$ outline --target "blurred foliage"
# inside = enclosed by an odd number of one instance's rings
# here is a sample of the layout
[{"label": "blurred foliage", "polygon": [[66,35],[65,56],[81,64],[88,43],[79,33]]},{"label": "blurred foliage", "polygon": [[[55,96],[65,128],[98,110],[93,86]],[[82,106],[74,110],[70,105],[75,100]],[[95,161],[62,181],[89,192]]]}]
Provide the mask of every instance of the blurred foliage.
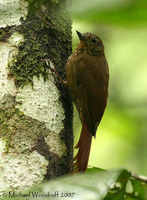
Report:
[{"label": "blurred foliage", "polygon": [[17,198],[19,200],[26,200],[41,199],[64,200],[70,199],[77,200],[104,200],[102,199],[109,200],[132,200],[136,199],[139,200],[143,200],[147,199],[147,184],[142,180],[136,179],[132,177],[131,173],[123,169],[119,169],[107,171],[95,168],[89,168],[86,174],[70,175],[65,177],[61,177],[55,180],[49,181],[45,183],[35,186],[24,192],[10,192],[0,195],[6,197],[1,200],[13,199]]},{"label": "blurred foliage", "polygon": [[[97,137],[93,140],[89,163],[90,165],[106,169],[118,167],[124,167],[136,173],[147,175],[147,146],[146,148],[147,135],[147,58],[146,54],[147,50],[147,0],[90,0],[74,0],[72,5],[73,31],[73,51],[77,45],[78,39],[75,30],[79,30],[81,32],[92,32],[101,37],[105,46],[105,51],[109,66],[110,73],[109,94],[108,104],[103,118],[97,132]],[[77,111],[75,110],[74,128],[75,136],[75,144],[76,144],[80,134],[81,126]]]},{"label": "blurred foliage", "polygon": [[94,0],[90,0],[92,1],[86,0],[74,0],[73,5],[73,16],[74,20],[80,20],[86,23],[98,23],[96,22],[104,23],[108,24],[109,23],[121,26],[123,25],[127,25],[127,26],[145,23],[147,22],[147,1],[145,0]]}]

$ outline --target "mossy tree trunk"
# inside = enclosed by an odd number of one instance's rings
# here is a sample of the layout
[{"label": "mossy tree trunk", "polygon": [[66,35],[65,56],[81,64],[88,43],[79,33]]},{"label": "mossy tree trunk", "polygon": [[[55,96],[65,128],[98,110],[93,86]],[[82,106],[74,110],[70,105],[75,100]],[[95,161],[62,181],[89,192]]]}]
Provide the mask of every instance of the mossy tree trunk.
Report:
[{"label": "mossy tree trunk", "polygon": [[16,189],[21,190],[47,179],[59,176],[68,173],[71,160],[72,160],[72,147],[73,143],[72,126],[72,105],[70,97],[66,88],[57,80],[52,76],[46,64],[40,61],[43,59],[50,59],[50,65],[56,68],[59,73],[65,78],[65,67],[66,61],[71,52],[71,22],[69,14],[70,5],[68,0],[15,0],[1,2],[2,10],[0,18],[0,109],[0,192],[12,190]]}]

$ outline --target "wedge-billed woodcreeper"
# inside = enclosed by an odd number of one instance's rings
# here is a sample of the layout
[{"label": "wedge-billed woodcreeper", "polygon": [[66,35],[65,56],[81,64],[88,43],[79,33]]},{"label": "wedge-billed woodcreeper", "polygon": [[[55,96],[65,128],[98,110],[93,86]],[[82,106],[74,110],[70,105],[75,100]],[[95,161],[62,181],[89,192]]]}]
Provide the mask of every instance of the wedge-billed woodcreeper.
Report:
[{"label": "wedge-billed woodcreeper", "polygon": [[53,69],[51,69],[59,78],[63,84],[67,86],[75,104],[79,113],[80,118],[82,125],[81,135],[78,143],[75,148],[79,148],[77,155],[74,157],[73,172],[85,171],[87,168],[89,157],[91,145],[92,136],[96,136],[96,131],[99,124],[103,115],[107,103],[108,93],[108,89],[109,73],[107,61],[104,52],[104,46],[100,38],[94,34],[90,33],[85,33],[81,34],[81,33],[77,31],[77,34],[80,40],[76,49],[67,60],[66,69],[66,81],[64,81],[58,73]]}]

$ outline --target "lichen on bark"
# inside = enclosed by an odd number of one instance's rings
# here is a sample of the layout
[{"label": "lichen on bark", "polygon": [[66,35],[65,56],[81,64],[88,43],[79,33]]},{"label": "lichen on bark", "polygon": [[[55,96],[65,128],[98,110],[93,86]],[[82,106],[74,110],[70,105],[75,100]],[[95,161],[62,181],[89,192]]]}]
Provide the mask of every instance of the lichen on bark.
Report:
[{"label": "lichen on bark", "polygon": [[[18,165],[18,169],[23,162],[19,163],[19,159],[25,159],[28,163],[27,159],[31,158],[33,159],[32,166],[35,162],[38,154],[40,161],[37,163],[39,168],[37,173],[41,173],[39,179],[35,178],[35,180],[40,181],[44,179],[52,178],[69,172],[72,155],[73,138],[72,131],[72,104],[70,96],[66,88],[64,88],[58,80],[53,80],[46,65],[40,60],[45,58],[50,59],[53,64],[60,74],[65,78],[65,67],[66,61],[71,52],[71,22],[68,9],[69,4],[68,0],[60,0],[56,1],[52,0],[45,0],[35,1],[27,0],[28,4],[28,13],[26,17],[20,18],[19,24],[0,28],[0,42],[6,45],[6,52],[4,47],[3,55],[5,55],[6,63],[8,59],[8,66],[5,62],[3,66],[4,74],[0,73],[0,77],[3,76],[0,82],[0,86],[2,89],[0,100],[0,142],[5,144],[2,149],[3,156],[1,157],[1,161],[5,159],[7,165],[10,157],[12,156]],[[50,90],[52,96],[53,96],[58,108],[62,108],[64,110],[59,109],[62,115],[55,116],[61,121],[57,126],[61,128],[57,130],[51,128],[44,118],[45,114],[37,115],[39,104],[41,103],[40,110],[45,106],[53,103],[48,101],[50,97],[44,93],[50,92],[46,88],[53,88],[53,94]],[[28,90],[33,93],[32,108],[30,103],[29,106],[30,108],[34,109],[36,101],[40,100],[35,111],[28,111],[28,104],[25,104],[28,100],[27,94]],[[16,187],[12,180],[12,185],[10,184],[8,179],[5,177],[7,179],[8,187]],[[53,112],[47,108],[48,115],[54,116]],[[12,162],[11,169],[8,173],[11,173],[15,167]],[[43,170],[40,170],[40,165],[44,165]],[[4,170],[4,163],[0,165]],[[34,170],[30,163],[30,170]],[[22,175],[18,174],[18,179]],[[35,89],[35,84],[37,85],[37,89]],[[36,93],[40,90],[40,94]],[[44,102],[43,98],[47,98]],[[55,123],[54,119],[51,123]],[[31,113],[36,112],[35,115]],[[9,85],[8,89],[5,88]],[[42,95],[41,99],[38,98]],[[52,87],[53,83],[55,87]]]},{"label": "lichen on bark", "polygon": [[66,63],[67,57],[71,52],[71,23],[69,13],[67,12],[68,6],[67,1],[55,1],[57,2],[52,1],[48,2],[47,0],[43,0],[41,1],[35,1],[29,5],[28,10],[28,16],[26,21],[22,20],[22,24],[16,28],[16,32],[17,31],[24,36],[24,41],[19,44],[19,52],[13,61],[9,65],[10,72],[15,78],[15,82],[17,86],[25,85],[29,80],[31,83],[34,75],[42,74],[46,81],[47,75],[47,66],[40,60],[46,58],[50,58],[54,64],[58,67],[59,72],[64,75],[64,68]]}]

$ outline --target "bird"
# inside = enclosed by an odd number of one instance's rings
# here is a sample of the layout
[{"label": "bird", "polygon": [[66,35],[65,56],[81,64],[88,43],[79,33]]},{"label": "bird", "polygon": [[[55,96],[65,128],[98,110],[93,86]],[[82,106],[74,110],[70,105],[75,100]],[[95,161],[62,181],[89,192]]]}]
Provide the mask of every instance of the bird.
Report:
[{"label": "bird", "polygon": [[58,77],[63,84],[67,87],[70,93],[78,111],[82,126],[81,133],[78,143],[75,147],[78,151],[76,155],[73,159],[72,170],[73,173],[84,172],[86,171],[88,164],[91,147],[92,137],[96,135],[97,128],[100,123],[107,104],[108,94],[109,74],[109,70],[107,60],[105,56],[104,50],[104,46],[102,41],[97,35],[88,32],[84,33],[80,33],[79,31],[76,31],[79,38],[78,44],[75,50],[69,57],[66,64],[66,81],[59,75],[55,69],[51,69]]}]

